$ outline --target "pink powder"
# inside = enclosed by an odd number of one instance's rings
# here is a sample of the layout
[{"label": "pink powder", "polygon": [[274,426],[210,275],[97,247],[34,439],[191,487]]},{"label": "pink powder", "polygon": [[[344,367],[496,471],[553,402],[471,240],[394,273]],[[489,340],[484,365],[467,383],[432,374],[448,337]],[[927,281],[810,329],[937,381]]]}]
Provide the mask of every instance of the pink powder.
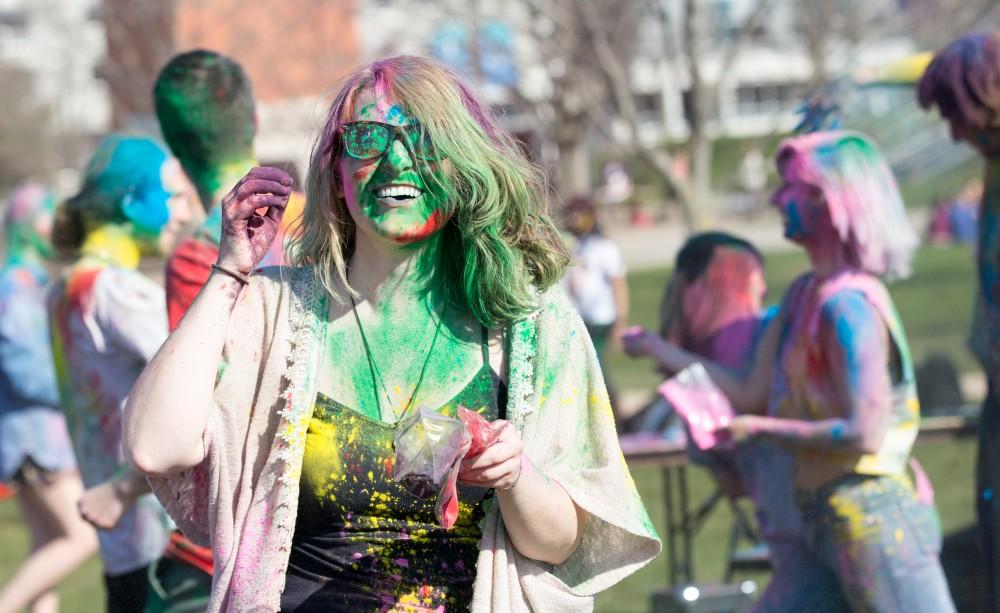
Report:
[{"label": "pink powder", "polygon": [[719,430],[729,424],[735,415],[729,400],[714,383],[700,363],[696,363],[667,380],[659,388],[660,394],[669,402],[688,425],[692,438],[699,449],[710,450],[724,441]]}]

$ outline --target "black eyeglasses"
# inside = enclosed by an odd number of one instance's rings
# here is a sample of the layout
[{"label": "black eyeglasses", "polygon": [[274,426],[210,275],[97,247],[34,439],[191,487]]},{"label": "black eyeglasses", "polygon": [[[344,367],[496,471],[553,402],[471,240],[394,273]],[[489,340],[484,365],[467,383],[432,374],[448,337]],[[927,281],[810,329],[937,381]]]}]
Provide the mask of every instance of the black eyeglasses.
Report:
[{"label": "black eyeglasses", "polygon": [[435,161],[441,159],[432,143],[429,134],[418,124],[399,126],[375,121],[358,121],[347,123],[340,127],[345,151],[351,156],[357,159],[368,160],[379,158],[386,154],[393,142],[399,139],[414,157],[426,161]]}]

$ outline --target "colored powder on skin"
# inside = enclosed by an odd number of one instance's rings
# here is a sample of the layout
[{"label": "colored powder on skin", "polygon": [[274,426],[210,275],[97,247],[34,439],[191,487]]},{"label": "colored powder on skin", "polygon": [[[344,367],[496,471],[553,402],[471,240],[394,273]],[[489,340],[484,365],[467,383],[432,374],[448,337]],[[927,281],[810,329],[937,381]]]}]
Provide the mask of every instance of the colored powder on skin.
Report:
[{"label": "colored powder on skin", "polygon": [[840,442],[843,438],[845,429],[844,425],[838,423],[833,426],[830,433],[831,439],[834,443]]},{"label": "colored powder on skin", "polygon": [[96,229],[87,235],[81,249],[81,254],[104,262],[108,262],[123,268],[134,269],[138,267],[141,257],[141,253],[136,240],[125,231],[118,227],[109,225]]},{"label": "colored powder on skin", "polygon": [[443,227],[446,220],[440,209],[435,209],[424,223],[418,227],[408,230],[394,238],[395,242],[402,244],[409,244],[421,241],[433,235]]},{"label": "colored powder on skin", "polygon": [[786,213],[788,221],[784,233],[785,237],[791,239],[798,239],[805,238],[804,225],[801,218],[798,204],[793,201],[787,205]]},{"label": "colored powder on skin", "polygon": [[727,367],[741,370],[745,365],[759,325],[758,319],[766,286],[760,262],[756,255],[741,247],[718,246],[714,248],[709,262],[699,278],[684,287],[681,307],[683,314],[682,344],[699,354],[707,355]]}]

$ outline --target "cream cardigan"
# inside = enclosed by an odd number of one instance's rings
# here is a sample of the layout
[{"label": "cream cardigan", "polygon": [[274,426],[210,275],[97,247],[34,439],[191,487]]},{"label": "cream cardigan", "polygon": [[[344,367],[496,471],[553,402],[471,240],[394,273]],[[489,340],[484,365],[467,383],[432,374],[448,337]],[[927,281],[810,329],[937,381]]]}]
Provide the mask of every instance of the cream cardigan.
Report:
[{"label": "cream cardigan", "polygon": [[[316,370],[326,318],[326,295],[310,268],[273,267],[257,273],[239,297],[230,322],[205,438],[206,458],[196,467],[177,475],[149,480],[160,500],[189,539],[212,547],[215,569],[209,611],[278,611],[294,529],[305,435],[315,399]],[[483,523],[472,610],[478,613],[588,611],[593,609],[593,595],[649,563],[662,547],[633,483],[618,444],[604,382],[586,329],[561,290],[555,287],[540,295],[538,312],[507,329],[509,401],[507,415],[521,433],[526,454],[547,475],[558,482],[590,517],[579,547],[565,563],[554,566],[520,556],[507,538],[497,504],[490,504]]]}]

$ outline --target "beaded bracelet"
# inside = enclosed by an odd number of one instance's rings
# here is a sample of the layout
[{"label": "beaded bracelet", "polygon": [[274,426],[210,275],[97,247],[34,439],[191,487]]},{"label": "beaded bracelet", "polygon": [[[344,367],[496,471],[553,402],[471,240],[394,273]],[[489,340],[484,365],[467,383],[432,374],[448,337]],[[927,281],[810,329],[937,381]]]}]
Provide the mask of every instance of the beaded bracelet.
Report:
[{"label": "beaded bracelet", "polygon": [[212,264],[211,268],[236,280],[244,286],[248,285],[249,281],[248,276],[236,271],[227,268],[217,264]]}]

